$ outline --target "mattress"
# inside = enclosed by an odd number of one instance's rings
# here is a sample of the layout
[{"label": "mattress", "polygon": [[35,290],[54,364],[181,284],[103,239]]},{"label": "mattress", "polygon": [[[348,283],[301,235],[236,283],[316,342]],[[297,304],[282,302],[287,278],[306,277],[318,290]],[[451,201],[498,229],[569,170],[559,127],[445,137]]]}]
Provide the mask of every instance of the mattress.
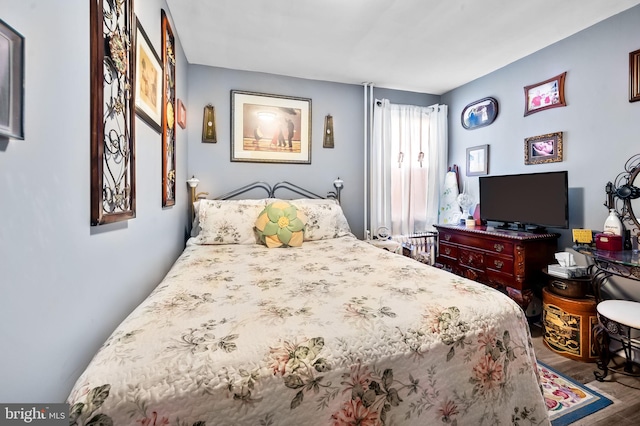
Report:
[{"label": "mattress", "polygon": [[370,245],[350,235],[306,242],[300,247],[271,249],[259,244],[188,245],[158,287],[118,326],[89,364],[70,392],[71,424],[158,425],[423,425],[441,423],[477,425],[549,423],[537,376],[536,363],[526,319],[520,307],[503,294],[491,288]]}]

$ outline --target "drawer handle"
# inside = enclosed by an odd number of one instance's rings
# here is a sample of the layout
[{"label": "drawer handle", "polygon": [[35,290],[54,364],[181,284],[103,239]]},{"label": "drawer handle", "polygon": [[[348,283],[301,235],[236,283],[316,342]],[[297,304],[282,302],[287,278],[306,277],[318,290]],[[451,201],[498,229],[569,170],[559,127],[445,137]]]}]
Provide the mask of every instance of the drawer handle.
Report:
[{"label": "drawer handle", "polygon": [[499,253],[503,251],[504,249],[504,245],[497,243],[493,245],[495,246],[494,247],[495,251]]},{"label": "drawer handle", "polygon": [[445,234],[444,237],[446,241],[449,241],[451,237],[451,235],[449,234]]},{"label": "drawer handle", "polygon": [[501,268],[505,265],[504,264],[503,262],[499,260],[495,260],[494,263],[494,264],[497,268],[498,269],[503,269]]},{"label": "drawer handle", "polygon": [[550,284],[554,287],[561,290],[565,290],[569,287],[568,286],[567,284],[560,281],[553,280]]},{"label": "drawer handle", "polygon": [[447,247],[444,251],[446,255],[449,255],[451,253],[451,249]]}]

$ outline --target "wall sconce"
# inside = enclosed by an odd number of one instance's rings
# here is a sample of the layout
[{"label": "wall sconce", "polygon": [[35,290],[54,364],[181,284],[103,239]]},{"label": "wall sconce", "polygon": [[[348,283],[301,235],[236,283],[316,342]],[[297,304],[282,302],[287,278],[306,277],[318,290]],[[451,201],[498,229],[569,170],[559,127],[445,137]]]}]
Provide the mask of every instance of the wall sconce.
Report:
[{"label": "wall sconce", "polygon": [[215,111],[214,107],[210,103],[204,107],[203,120],[202,142],[213,143],[217,143],[216,127],[215,116]]},{"label": "wall sconce", "polygon": [[329,113],[325,118],[324,127],[323,144],[323,148],[334,148],[334,137],[333,118]]}]

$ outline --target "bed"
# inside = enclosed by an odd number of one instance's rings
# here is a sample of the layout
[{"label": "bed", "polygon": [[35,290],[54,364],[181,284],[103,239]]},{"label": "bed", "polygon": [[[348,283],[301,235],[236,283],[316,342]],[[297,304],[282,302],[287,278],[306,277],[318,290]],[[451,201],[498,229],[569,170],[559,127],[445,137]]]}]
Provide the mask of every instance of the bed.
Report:
[{"label": "bed", "polygon": [[[537,376],[536,362],[525,314],[515,302],[496,290],[374,246],[353,236],[337,200],[304,198],[281,201],[270,192],[262,199],[199,200],[193,237],[158,287],[114,330],[76,382],[69,396],[71,425],[328,425],[535,424],[550,424]],[[273,247],[264,244],[271,238],[256,231],[268,208],[284,205],[306,224],[300,246]],[[293,225],[290,243],[297,242]]]}]

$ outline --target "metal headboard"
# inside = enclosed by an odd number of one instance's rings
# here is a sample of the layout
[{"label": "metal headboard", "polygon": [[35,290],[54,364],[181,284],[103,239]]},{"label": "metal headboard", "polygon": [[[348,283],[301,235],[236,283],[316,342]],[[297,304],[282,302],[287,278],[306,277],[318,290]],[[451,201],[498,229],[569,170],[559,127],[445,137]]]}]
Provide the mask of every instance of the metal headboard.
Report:
[{"label": "metal headboard", "polygon": [[225,200],[233,198],[243,194],[254,189],[262,189],[266,191],[268,198],[276,198],[275,192],[279,190],[287,190],[307,198],[311,198],[322,199],[327,198],[337,200],[340,204],[340,194],[343,187],[343,181],[339,178],[333,182],[333,184],[335,191],[328,192],[326,196],[322,196],[287,181],[281,181],[272,186],[265,182],[261,181],[254,182],[217,197],[214,199],[221,200]]},{"label": "metal headboard", "polygon": [[245,193],[254,189],[264,189],[267,193],[267,197],[273,197],[273,193],[274,189],[267,183],[262,181],[257,181],[217,197],[214,199],[221,200],[225,200],[233,198]]}]

